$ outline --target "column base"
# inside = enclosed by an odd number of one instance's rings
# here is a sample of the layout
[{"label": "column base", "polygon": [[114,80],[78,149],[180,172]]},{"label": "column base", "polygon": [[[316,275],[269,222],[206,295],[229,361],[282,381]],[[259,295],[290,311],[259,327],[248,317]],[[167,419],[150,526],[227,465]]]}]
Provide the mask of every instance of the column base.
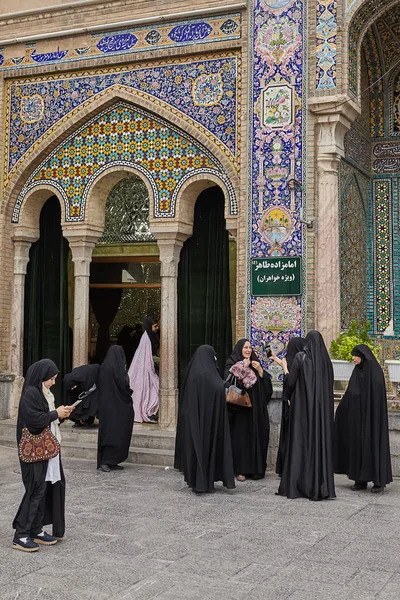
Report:
[{"label": "column base", "polygon": [[[14,391],[16,379],[13,374],[5,373],[0,373],[0,420],[11,418],[16,415],[16,406],[14,403]],[[22,383],[19,388],[21,391],[22,387]],[[23,377],[18,379],[22,379],[23,383]],[[18,397],[18,403],[19,401],[19,395]]]},{"label": "column base", "polygon": [[159,391],[160,407],[159,424],[162,429],[175,429],[177,422],[177,416],[178,396],[179,392],[178,389],[160,389]]}]

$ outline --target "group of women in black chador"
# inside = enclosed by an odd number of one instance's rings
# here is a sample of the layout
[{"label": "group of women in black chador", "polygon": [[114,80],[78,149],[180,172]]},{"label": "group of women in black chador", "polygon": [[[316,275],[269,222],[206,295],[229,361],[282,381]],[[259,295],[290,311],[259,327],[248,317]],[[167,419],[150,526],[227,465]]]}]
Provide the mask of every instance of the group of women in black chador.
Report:
[{"label": "group of women in black chador", "polygon": [[[335,497],[334,473],[345,474],[355,481],[352,490],[366,489],[368,482],[373,482],[372,493],[379,493],[392,481],[385,382],[382,370],[370,349],[363,344],[353,349],[354,370],[347,389],[334,416],[333,378],[332,364],[320,333],[313,330],[304,338],[293,338],[289,341],[285,358],[272,357],[283,369],[282,418],[276,472],[281,478],[277,494],[291,498],[303,497],[316,501]],[[180,392],[175,455],[175,467],[183,473],[186,483],[196,493],[213,492],[215,482],[220,481],[229,489],[235,488],[235,480],[258,479],[265,477],[269,432],[269,420],[267,406],[272,394],[271,380],[252,349],[249,340],[241,339],[226,362],[223,379],[217,369],[215,350],[210,346],[201,346],[194,354],[187,368]],[[248,393],[252,406],[229,405],[226,401],[227,382],[231,375],[235,376],[237,386]]]},{"label": "group of women in black chador", "polygon": [[[362,344],[353,349],[354,372],[334,418],[333,379],[332,365],[321,335],[316,331],[310,331],[306,338],[291,338],[285,358],[272,357],[283,369],[282,421],[276,471],[282,477],[277,494],[291,498],[305,497],[315,501],[335,497],[334,472],[345,474],[355,482],[350,489],[365,490],[369,482],[373,482],[372,493],[379,493],[392,481],[385,382],[382,370],[370,349]],[[267,406],[272,395],[271,380],[247,339],[241,339],[226,362],[223,377],[219,374],[214,348],[206,345],[199,347],[188,365],[180,390],[174,467],[183,472],[186,483],[196,493],[212,492],[218,480],[229,489],[235,488],[235,480],[260,479],[265,476],[269,438],[269,419]],[[40,360],[28,369],[20,401],[17,425],[17,440],[19,444],[25,428],[35,436],[49,426],[54,437],[60,442],[59,420],[74,415],[79,422],[99,416],[98,455],[97,467],[105,471],[124,468],[119,465],[128,457],[134,418],[134,412],[124,349],[118,345],[110,346],[103,364],[80,367],[65,377],[65,385],[71,400],[82,400],[74,412],[71,406],[55,406],[54,397],[50,390],[58,374],[57,366],[49,359]],[[64,534],[65,481],[60,453],[52,459],[20,463],[25,493],[13,523],[15,531],[13,547],[28,552],[37,551],[40,545],[54,545]],[[233,376],[237,390],[247,393],[251,404],[247,406],[227,404],[227,389]],[[52,536],[42,529],[49,524],[53,525]]]},{"label": "group of women in black chador", "polygon": [[[249,340],[241,339],[236,345],[225,365],[224,379],[218,372],[215,351],[211,346],[205,345],[198,348],[187,367],[180,392],[174,466],[182,472],[189,487],[196,493],[213,492],[215,481],[221,481],[229,489],[235,488],[235,476],[241,482],[247,478],[260,479],[265,476],[269,438],[269,420],[267,406],[272,394],[272,386],[269,374],[263,369],[259,360],[253,351]],[[237,387],[248,393],[251,401],[251,407],[231,405],[227,409],[226,394],[226,380],[230,374],[234,375]]]}]

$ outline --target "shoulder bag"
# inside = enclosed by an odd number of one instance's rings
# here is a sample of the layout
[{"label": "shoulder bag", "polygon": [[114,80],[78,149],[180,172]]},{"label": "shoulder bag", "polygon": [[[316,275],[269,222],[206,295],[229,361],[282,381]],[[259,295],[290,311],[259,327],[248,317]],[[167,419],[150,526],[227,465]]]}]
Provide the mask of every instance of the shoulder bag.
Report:
[{"label": "shoulder bag", "polygon": [[233,405],[238,406],[251,408],[252,404],[249,395],[247,391],[243,390],[237,386],[237,379],[231,372],[225,381],[228,383],[228,387],[226,389],[226,402]]},{"label": "shoulder bag", "polygon": [[23,428],[22,432],[22,436],[18,446],[18,453],[20,461],[27,463],[32,463],[42,461],[49,460],[57,456],[60,451],[60,445],[57,439],[52,433],[49,425],[38,435],[31,434],[27,428]]}]

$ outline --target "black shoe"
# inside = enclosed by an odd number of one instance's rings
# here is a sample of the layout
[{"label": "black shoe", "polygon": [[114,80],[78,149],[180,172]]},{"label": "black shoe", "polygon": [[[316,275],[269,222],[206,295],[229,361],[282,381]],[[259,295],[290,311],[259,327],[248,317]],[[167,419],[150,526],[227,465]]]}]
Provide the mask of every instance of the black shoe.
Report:
[{"label": "black shoe", "polygon": [[39,545],[33,541],[30,537],[27,537],[26,542],[23,542],[21,539],[14,537],[12,545],[13,549],[20,550],[26,552],[35,552],[39,550]]},{"label": "black shoe", "polygon": [[109,470],[123,470],[124,468],[123,466],[119,465],[107,465],[109,466]]},{"label": "black shoe", "polygon": [[51,536],[46,532],[41,532],[41,534],[33,536],[33,540],[36,544],[45,545],[47,546],[56,544],[58,540],[55,536]]},{"label": "black shoe", "polygon": [[357,482],[353,485],[352,485],[350,489],[353,491],[358,491],[367,489],[367,482]]},{"label": "black shoe", "polygon": [[371,490],[371,493],[382,493],[384,491],[384,487],[376,485],[374,485]]},{"label": "black shoe", "polygon": [[102,470],[104,472],[109,472],[111,471],[110,467],[106,464],[101,464],[100,466],[100,470]]},{"label": "black shoe", "polygon": [[150,422],[155,423],[159,422],[158,421],[158,416],[154,415],[148,417]]}]

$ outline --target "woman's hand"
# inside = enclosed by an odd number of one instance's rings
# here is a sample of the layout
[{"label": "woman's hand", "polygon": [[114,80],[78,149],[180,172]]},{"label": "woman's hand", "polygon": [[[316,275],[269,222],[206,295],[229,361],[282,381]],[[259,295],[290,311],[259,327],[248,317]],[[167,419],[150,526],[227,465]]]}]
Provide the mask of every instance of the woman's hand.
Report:
[{"label": "woman's hand", "polygon": [[71,413],[74,409],[75,408],[71,406],[67,406],[61,405],[63,406],[60,406],[56,409],[58,416],[59,419],[64,419],[69,417]]},{"label": "woman's hand", "polygon": [[250,359],[246,358],[243,359],[243,364],[246,368],[250,366]]},{"label": "woman's hand", "polygon": [[258,361],[252,361],[251,364],[254,369],[258,372],[261,377],[263,376],[263,369],[261,365]]}]

